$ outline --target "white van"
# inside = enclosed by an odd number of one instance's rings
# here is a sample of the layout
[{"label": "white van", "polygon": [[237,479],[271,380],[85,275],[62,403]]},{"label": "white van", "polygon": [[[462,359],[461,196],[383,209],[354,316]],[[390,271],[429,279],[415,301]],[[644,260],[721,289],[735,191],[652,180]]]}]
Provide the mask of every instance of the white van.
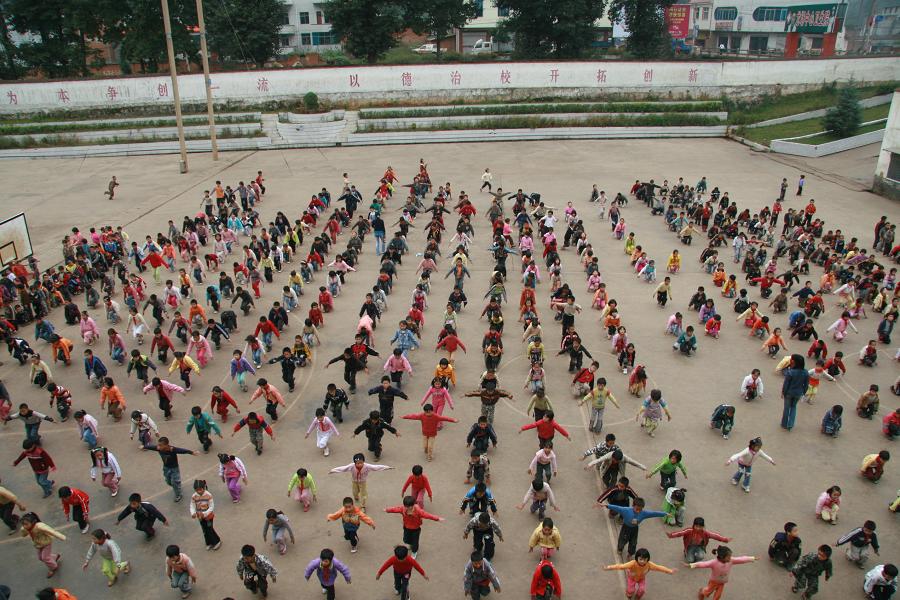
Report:
[{"label": "white van", "polygon": [[471,52],[473,54],[484,54],[493,53],[497,51],[496,44],[492,41],[487,41],[480,39],[473,44]]}]

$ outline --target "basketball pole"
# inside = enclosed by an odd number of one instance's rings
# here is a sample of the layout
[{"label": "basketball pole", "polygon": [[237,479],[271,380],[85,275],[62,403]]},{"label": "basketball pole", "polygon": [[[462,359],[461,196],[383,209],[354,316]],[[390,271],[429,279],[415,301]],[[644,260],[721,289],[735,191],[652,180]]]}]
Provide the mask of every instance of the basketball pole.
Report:
[{"label": "basketball pole", "polygon": [[188,172],[187,153],[177,76],[177,69],[173,44],[168,0],[161,0],[162,13],[171,80],[172,81],[174,105],[179,142],[181,159],[180,166],[180,173],[184,174]]},{"label": "basketball pole", "polygon": [[214,110],[212,95],[207,46],[207,41],[204,14],[203,11],[203,0],[196,0],[196,4],[200,39],[200,46],[206,94],[210,141],[211,143],[212,157],[214,161],[218,161],[218,147],[217,143]]}]

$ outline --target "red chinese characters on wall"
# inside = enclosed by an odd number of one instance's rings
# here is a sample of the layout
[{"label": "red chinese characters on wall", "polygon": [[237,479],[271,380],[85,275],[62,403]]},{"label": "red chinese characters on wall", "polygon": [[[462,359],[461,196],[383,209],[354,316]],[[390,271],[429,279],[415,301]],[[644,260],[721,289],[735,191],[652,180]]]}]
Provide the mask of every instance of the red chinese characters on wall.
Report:
[{"label": "red chinese characters on wall", "polygon": [[168,88],[168,83],[159,83],[157,89],[158,97],[168,97],[169,93]]},{"label": "red chinese characters on wall", "polygon": [[555,84],[558,80],[559,74],[559,70],[555,68],[550,70],[550,81]]},{"label": "red chinese characters on wall", "polygon": [[457,70],[455,70],[450,73],[450,77],[451,85],[457,86],[461,84],[461,73]]},{"label": "red chinese characters on wall", "polygon": [[503,69],[500,73],[500,84],[511,84],[511,71]]},{"label": "red chinese characters on wall", "polygon": [[350,74],[349,77],[349,86],[352,88],[359,88],[360,86],[359,79],[359,75],[357,74]]},{"label": "red chinese characters on wall", "polygon": [[653,75],[653,70],[651,69],[645,69],[643,75],[643,79],[645,83],[652,83]]},{"label": "red chinese characters on wall", "polygon": [[688,82],[691,83],[696,83],[698,79],[698,70],[697,68],[693,68],[689,70],[688,77]]},{"label": "red chinese characters on wall", "polygon": [[63,88],[57,89],[57,97],[58,101],[62,103],[66,103],[70,102],[69,94],[67,90]]},{"label": "red chinese characters on wall", "polygon": [[12,91],[8,91],[7,94],[8,99],[8,103],[11,104],[17,105],[18,103],[18,98],[16,93]]},{"label": "red chinese characters on wall", "polygon": [[606,83],[607,79],[607,70],[603,69],[598,69],[596,76],[596,79],[598,84],[602,83]]},{"label": "red chinese characters on wall", "polygon": [[401,75],[401,82],[402,86],[407,87],[411,87],[413,83],[413,75],[409,72],[403,72]]},{"label": "red chinese characters on wall", "polygon": [[266,78],[258,78],[257,81],[257,87],[258,91],[269,92],[269,80]]}]

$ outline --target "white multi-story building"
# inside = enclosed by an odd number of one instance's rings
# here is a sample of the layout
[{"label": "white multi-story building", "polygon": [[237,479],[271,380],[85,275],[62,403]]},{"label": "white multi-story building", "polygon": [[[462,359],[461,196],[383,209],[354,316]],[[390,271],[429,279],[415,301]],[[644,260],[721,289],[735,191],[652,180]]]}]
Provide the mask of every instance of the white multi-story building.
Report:
[{"label": "white multi-story building", "polygon": [[790,29],[789,18],[795,11],[808,9],[812,15],[831,15],[824,26],[808,29],[825,29],[819,32],[801,32],[799,46],[801,52],[821,52],[827,45],[825,41],[826,35],[840,31],[842,27],[843,15],[847,5],[846,1],[823,2],[814,0],[691,0],[691,26],[694,45],[699,48],[749,54],[783,53]]},{"label": "white multi-story building", "polygon": [[323,3],[312,0],[286,0],[284,7],[283,23],[279,34],[281,54],[288,54],[294,52],[319,52],[327,50],[340,49],[341,45],[325,15]]}]

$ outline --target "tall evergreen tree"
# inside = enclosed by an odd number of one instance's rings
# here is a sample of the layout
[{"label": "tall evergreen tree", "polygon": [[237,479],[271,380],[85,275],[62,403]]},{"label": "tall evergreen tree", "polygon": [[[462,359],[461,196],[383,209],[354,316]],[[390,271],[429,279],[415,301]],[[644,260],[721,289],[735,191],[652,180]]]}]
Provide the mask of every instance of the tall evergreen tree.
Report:
[{"label": "tall evergreen tree", "polygon": [[209,49],[223,59],[254,63],[261,66],[276,55],[279,47],[279,34],[286,5],[280,0],[215,0],[205,4],[204,8]]},{"label": "tall evergreen tree", "polygon": [[342,40],[345,49],[354,56],[363,58],[370,64],[374,63],[389,50],[397,45],[397,37],[407,26],[405,6],[408,0],[330,0],[324,3],[324,13],[332,25],[333,32]]},{"label": "tall evergreen tree", "polygon": [[629,33],[627,40],[626,47],[635,57],[648,59],[663,57],[671,52],[671,40],[666,27],[664,15],[664,9],[674,4],[676,0],[610,0],[609,15],[611,20],[616,21],[623,20]]},{"label": "tall evergreen tree", "polygon": [[440,61],[440,40],[450,35],[454,29],[462,27],[470,20],[476,18],[476,8],[473,0],[408,0],[407,14],[410,28],[415,32],[421,34],[429,34],[434,36],[436,44],[436,59]]},{"label": "tall evergreen tree", "polygon": [[509,17],[501,23],[501,35],[512,37],[515,46],[514,55],[520,58],[540,58],[553,56],[561,58],[581,58],[588,54],[598,33],[596,21],[603,17],[606,0],[497,0],[497,6],[509,9]]}]

